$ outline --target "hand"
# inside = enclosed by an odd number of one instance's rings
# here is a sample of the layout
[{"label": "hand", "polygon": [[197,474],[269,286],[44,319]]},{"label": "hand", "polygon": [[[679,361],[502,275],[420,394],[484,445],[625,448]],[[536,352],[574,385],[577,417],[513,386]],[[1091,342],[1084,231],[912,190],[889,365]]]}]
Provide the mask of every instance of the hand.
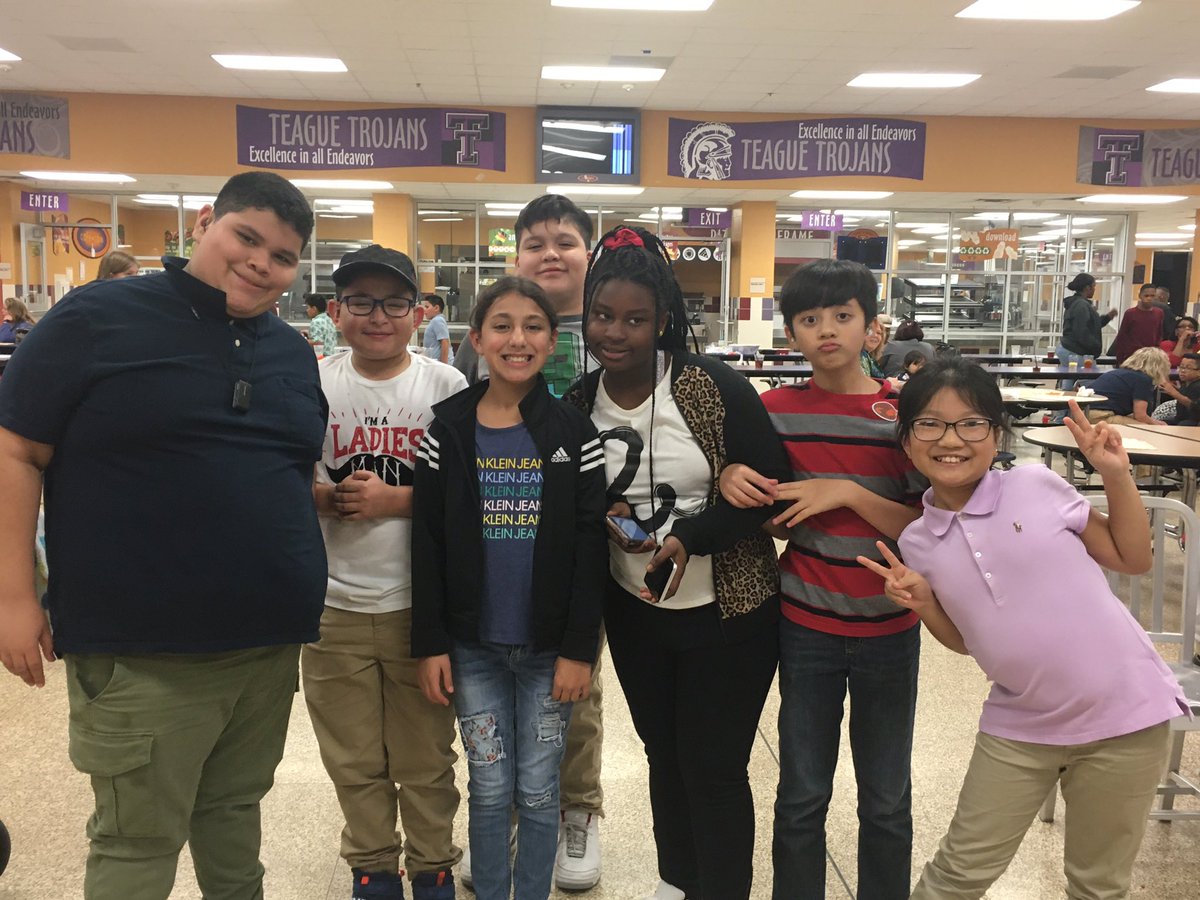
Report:
[{"label": "hand", "polygon": [[450,659],[448,653],[436,656],[421,658],[418,662],[418,682],[425,697],[431,702],[444,706],[449,706],[454,689],[452,680]]},{"label": "hand", "polygon": [[657,603],[671,598],[676,592],[683,577],[688,560],[688,555],[682,543],[673,535],[668,535],[661,548],[659,548],[647,566],[646,572],[655,571],[659,566],[668,564],[669,560],[674,560],[677,568],[673,577],[661,597],[655,597],[646,587],[642,587],[639,593],[642,599],[653,603]]},{"label": "hand", "polygon": [[778,490],[778,499],[795,501],[784,512],[774,517],[771,522],[791,528],[811,516],[835,509],[851,507],[855,483],[846,479],[830,478],[822,478],[780,484]]},{"label": "hand", "polygon": [[1114,477],[1129,474],[1130,461],[1127,452],[1123,446],[1120,434],[1108,422],[1102,421],[1094,425],[1088,421],[1075,400],[1068,400],[1070,415],[1063,421],[1074,438],[1079,449],[1088,461],[1103,478]]},{"label": "hand", "polygon": [[632,510],[629,504],[623,501],[617,501],[606,513],[606,525],[610,541],[625,553],[640,554],[654,551],[657,546],[652,537],[648,537],[644,542],[631,542],[624,533],[614,525],[608,517],[632,518]]},{"label": "hand", "polygon": [[735,463],[725,466],[719,477],[719,487],[722,497],[732,506],[743,509],[772,505],[777,498],[778,479],[767,478],[745,464]]},{"label": "hand", "polygon": [[898,605],[915,611],[919,614],[936,603],[931,587],[922,575],[906,567],[882,541],[877,541],[876,545],[888,565],[884,566],[863,556],[858,556],[857,560],[860,564],[884,578],[885,594],[890,600]]},{"label": "hand", "polygon": [[559,657],[555,664],[552,697],[561,702],[573,702],[585,700],[589,695],[592,676],[592,667],[589,663]]},{"label": "hand", "polygon": [[378,518],[386,515],[389,487],[374,471],[358,470],[353,472],[340,483],[334,486],[333,502],[335,511],[342,521],[351,521]]},{"label": "hand", "polygon": [[0,602],[0,661],[8,671],[20,678],[29,686],[44,687],[45,679],[41,656],[49,663],[55,660],[51,631],[47,617],[32,590],[28,595]]}]

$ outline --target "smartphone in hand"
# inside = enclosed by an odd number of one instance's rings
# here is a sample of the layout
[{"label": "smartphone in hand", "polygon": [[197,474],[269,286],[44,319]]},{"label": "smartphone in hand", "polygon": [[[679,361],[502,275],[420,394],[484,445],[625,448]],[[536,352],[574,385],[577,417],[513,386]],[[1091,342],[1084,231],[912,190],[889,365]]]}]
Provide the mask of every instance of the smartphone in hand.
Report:
[{"label": "smartphone in hand", "polygon": [[674,559],[662,563],[652,571],[648,571],[644,577],[644,584],[654,597],[654,602],[660,602],[678,567]]},{"label": "smartphone in hand", "polygon": [[626,547],[636,547],[649,540],[649,536],[633,518],[609,515],[607,521],[610,532],[615,540],[620,544]]}]

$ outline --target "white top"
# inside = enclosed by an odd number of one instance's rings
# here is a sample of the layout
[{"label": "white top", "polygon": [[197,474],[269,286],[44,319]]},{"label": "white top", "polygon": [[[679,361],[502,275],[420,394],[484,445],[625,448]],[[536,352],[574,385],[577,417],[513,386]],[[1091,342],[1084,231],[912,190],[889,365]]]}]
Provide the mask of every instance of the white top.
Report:
[{"label": "white top", "polygon": [[[351,351],[326,358],[319,363],[321,381],[330,409],[321,461],[315,470],[318,484],[338,484],[354,470],[374,470],[387,484],[412,486],[417,448],[433,418],[431,406],[466,387],[466,379],[457,369],[410,352],[410,365],[399,375],[381,382],[365,378],[353,368]],[[321,516],[320,522],[326,545],[329,571],[326,604],[340,609],[366,613],[382,613],[411,608],[411,519],[398,517],[345,522],[330,516]]]},{"label": "white top", "polygon": [[[712,470],[678,409],[672,395],[669,376],[661,379],[653,395],[633,410],[621,409],[607,394],[602,376],[591,415],[604,449],[609,491],[626,497],[640,526],[660,544],[678,517],[695,517],[705,510],[712,485]],[[715,602],[711,557],[690,556],[679,590],[672,598],[656,605],[679,610]],[[645,568],[652,555],[627,553],[614,546],[610,550],[610,571],[618,583],[635,595],[644,587]],[[654,500],[652,513],[651,499],[650,442],[644,437],[651,433],[652,398],[653,402],[653,448]]]}]

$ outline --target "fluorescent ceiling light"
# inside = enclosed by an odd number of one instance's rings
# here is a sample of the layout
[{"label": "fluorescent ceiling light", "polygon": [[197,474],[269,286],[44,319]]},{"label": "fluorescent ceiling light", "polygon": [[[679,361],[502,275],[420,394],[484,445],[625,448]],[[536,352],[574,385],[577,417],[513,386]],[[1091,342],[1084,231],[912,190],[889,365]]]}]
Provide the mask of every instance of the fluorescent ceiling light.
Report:
[{"label": "fluorescent ceiling light", "polygon": [[460,222],[465,220],[460,217],[445,217],[443,218],[431,218],[423,220],[425,222]]},{"label": "fluorescent ceiling light", "polygon": [[662,206],[661,208],[655,207],[652,209],[666,213],[682,213],[682,206]]},{"label": "fluorescent ceiling light", "polygon": [[981,74],[959,73],[863,73],[848,82],[846,86],[862,88],[912,88],[923,89],[961,87],[980,78]]},{"label": "fluorescent ceiling light", "polygon": [[619,196],[637,196],[644,192],[644,188],[640,186],[608,185],[593,185],[568,183],[547,185],[546,193],[555,194],[595,194]]},{"label": "fluorescent ceiling light", "polygon": [[898,246],[903,247],[908,247],[920,245],[926,243],[926,241],[919,239],[905,239],[897,242]]},{"label": "fluorescent ceiling light", "polygon": [[393,186],[392,182],[375,180],[335,179],[290,179],[291,183],[298,188],[306,188],[332,190],[391,190]]},{"label": "fluorescent ceiling light", "polygon": [[1140,232],[1135,234],[1135,239],[1144,239],[1157,240],[1164,239],[1168,240],[1183,239],[1182,235],[1169,232],[1164,233],[1156,232]]},{"label": "fluorescent ceiling light", "polygon": [[611,214],[616,211],[612,209],[603,209],[591,208],[589,209],[585,209],[584,212],[590,215],[603,214]]},{"label": "fluorescent ceiling light", "polygon": [[1190,241],[1186,240],[1157,240],[1135,241],[1135,247],[1161,247],[1182,246],[1190,243]]},{"label": "fluorescent ceiling light", "polygon": [[913,233],[939,236],[945,236],[949,233],[949,229],[945,226],[932,225],[912,227]]},{"label": "fluorescent ceiling light", "polygon": [[1180,230],[1193,232],[1196,231],[1196,224],[1189,224],[1185,225],[1178,226],[1179,231]]},{"label": "fluorescent ceiling light", "polygon": [[340,73],[348,71],[342,59],[333,58],[276,56],[272,55],[241,55],[213,54],[212,59],[227,69],[274,71]]},{"label": "fluorescent ceiling light", "polygon": [[789,195],[793,198],[826,199],[848,200],[859,199],[865,200],[874,199],[880,199],[892,196],[894,192],[890,191],[846,190],[800,190]]},{"label": "fluorescent ceiling light", "polygon": [[728,211],[728,207],[706,207],[705,209],[706,211],[722,213]]},{"label": "fluorescent ceiling light", "polygon": [[609,10],[658,11],[705,11],[711,7],[713,0],[551,0],[551,6],[570,8]]},{"label": "fluorescent ceiling light", "polygon": [[837,209],[833,211],[836,215],[849,216],[855,216],[864,218],[868,217],[887,218],[891,215],[889,210],[845,209]]},{"label": "fluorescent ceiling light", "polygon": [[[906,229],[912,229],[932,227],[934,223],[926,222],[898,222],[894,227]],[[941,224],[940,229],[944,231],[947,230],[947,226]]]},{"label": "fluorescent ceiling light", "polygon": [[355,214],[325,213],[318,214],[318,218],[329,219],[349,219],[358,218],[359,216]]},{"label": "fluorescent ceiling light", "polygon": [[[1073,225],[1084,225],[1099,224],[1107,221],[1106,217],[1096,217],[1072,216],[1071,221]],[[1045,224],[1050,225],[1058,225],[1065,226],[1069,222],[1066,216],[1046,220]]]},{"label": "fluorescent ceiling light", "polygon": [[666,72],[664,68],[650,67],[565,65],[553,66],[542,66],[541,79],[564,81],[598,81],[629,82],[658,82]]},{"label": "fluorescent ceiling light", "polygon": [[1083,20],[1101,20],[1110,18],[1134,8],[1140,4],[1140,0],[977,0],[973,4],[957,13],[955,17],[990,19],[1078,21]]},{"label": "fluorescent ceiling light", "polygon": [[1092,233],[1092,229],[1080,228],[1074,228],[1074,226],[1071,230],[1072,237],[1073,236]]},{"label": "fluorescent ceiling light", "polygon": [[1147,91],[1158,92],[1185,93],[1200,93],[1200,78],[1177,78],[1164,81],[1146,88]]},{"label": "fluorescent ceiling light", "polygon": [[135,179],[124,174],[87,172],[49,171],[20,171],[20,175],[34,179],[52,181],[106,183],[133,183]]},{"label": "fluorescent ceiling light", "polygon": [[566,148],[547,144],[542,144],[542,150],[578,158],[599,161],[604,161],[607,157],[603,154]]},{"label": "fluorescent ceiling light", "polygon": [[548,128],[559,130],[568,130],[595,133],[611,133],[616,134],[624,132],[625,125],[605,125],[589,122],[571,121],[545,120],[542,124],[543,129]]},{"label": "fluorescent ceiling light", "polygon": [[451,210],[422,209],[418,211],[418,215],[450,215],[455,213],[457,211]]},{"label": "fluorescent ceiling light", "polygon": [[21,61],[21,57],[6,50],[0,48],[0,61],[10,62],[15,61]]},{"label": "fluorescent ceiling light", "polygon": [[1152,194],[1125,194],[1109,193],[1107,194],[1096,194],[1078,198],[1080,202],[1091,203],[1106,203],[1114,205],[1147,204],[1145,205],[1175,203],[1188,198],[1182,195]]}]

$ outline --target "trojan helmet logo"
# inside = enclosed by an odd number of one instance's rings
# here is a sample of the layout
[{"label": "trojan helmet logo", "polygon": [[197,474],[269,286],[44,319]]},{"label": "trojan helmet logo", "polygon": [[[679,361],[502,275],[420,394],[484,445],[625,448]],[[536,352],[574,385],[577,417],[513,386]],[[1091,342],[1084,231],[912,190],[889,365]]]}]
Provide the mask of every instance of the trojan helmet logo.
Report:
[{"label": "trojan helmet logo", "polygon": [[706,122],[693,127],[683,139],[680,149],[680,165],[684,177],[705,180],[724,180],[730,178],[733,152],[731,141],[735,135],[734,129],[728,124],[716,122]]}]

